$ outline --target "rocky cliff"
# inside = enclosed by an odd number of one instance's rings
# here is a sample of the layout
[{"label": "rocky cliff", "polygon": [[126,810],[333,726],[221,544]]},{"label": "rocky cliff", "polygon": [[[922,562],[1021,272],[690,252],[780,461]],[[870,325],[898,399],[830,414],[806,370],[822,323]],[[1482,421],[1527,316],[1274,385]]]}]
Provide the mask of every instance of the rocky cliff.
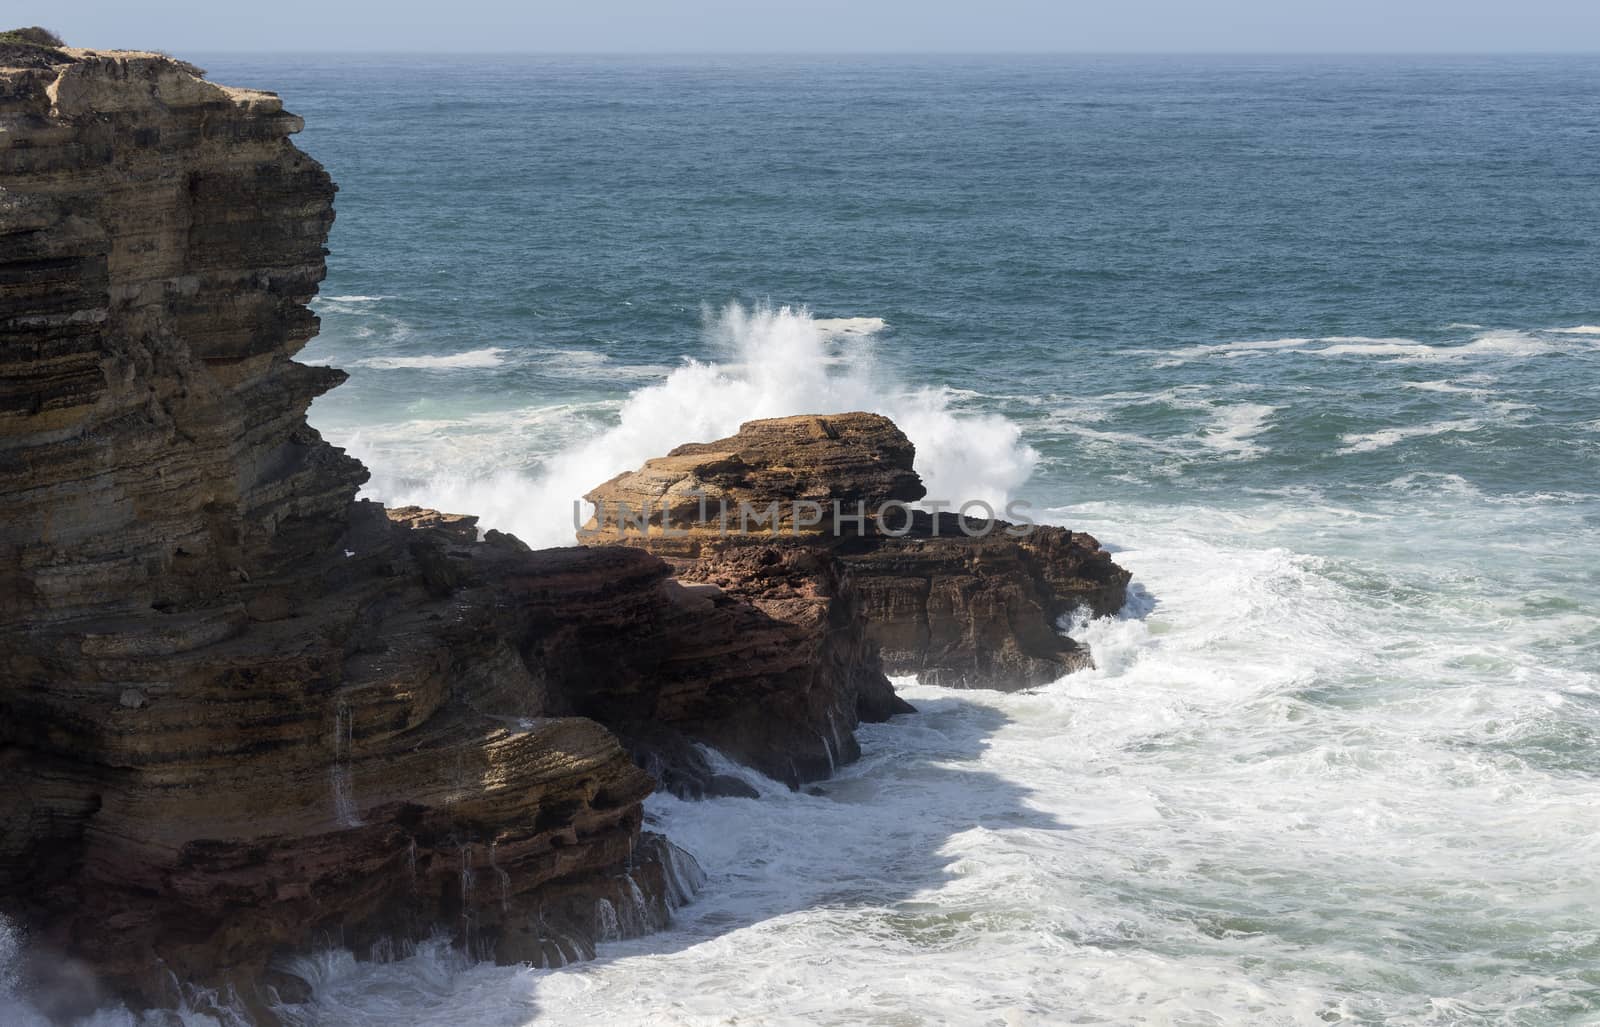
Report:
[{"label": "rocky cliff", "polygon": [[[219,989],[264,1022],[307,991],[279,957],[330,943],[366,952],[442,930],[476,957],[548,965],[591,955],[596,941],[655,930],[700,886],[693,858],[642,828],[642,800],[658,784],[690,797],[748,790],[711,769],[700,742],[798,787],[858,755],[852,728],[903,711],[882,666],[959,684],[1045,681],[1087,657],[1052,626],[1067,609],[1118,607],[1127,576],[1087,536],[1061,531],[971,539],[920,513],[900,532],[874,512],[839,536],[779,519],[783,530],[729,540],[710,530],[630,539],[619,524],[597,524],[596,547],[536,551],[467,517],[356,500],[367,471],[307,426],[307,405],[345,375],[293,359],[319,325],[307,306],[322,278],[335,189],[324,169],[288,141],[301,124],[272,94],[212,85],[193,66],[158,55],[5,44],[0,53],[0,913],[27,927],[35,981],[71,980],[50,993],[65,1016],[115,994],[141,1005],[172,1005],[175,983]],[[922,496],[911,445],[887,420],[860,414],[751,423],[735,438],[683,448],[597,491],[596,498],[677,504],[695,489],[719,501],[896,504]]]},{"label": "rocky cliff", "polygon": [[[887,687],[858,621],[842,606],[785,618],[717,590],[682,586],[658,557],[626,548],[535,551],[466,519],[355,500],[366,471],[306,425],[307,405],[345,375],[292,359],[318,327],[307,305],[322,277],[335,188],[323,169],[288,141],[301,124],[272,94],[212,85],[192,66],[157,55],[29,48],[0,58],[0,437],[0,912],[26,924],[42,977],[73,964],[135,1004],[171,1004],[173,980],[232,989],[263,1020],[305,986],[274,967],[278,955],[334,941],[361,950],[441,929],[482,957],[550,964],[588,955],[597,939],[652,930],[697,887],[692,859],[641,829],[641,802],[658,777],[687,794],[738,787],[711,774],[693,741],[709,741],[793,783],[821,776],[851,752],[858,707],[879,716]],[[800,588],[784,609],[822,609]],[[73,987],[68,1004],[97,1002],[93,989]]]},{"label": "rocky cliff", "polygon": [[914,446],[892,422],[877,414],[849,413],[751,421],[730,438],[682,446],[598,487],[587,495],[597,512],[582,536],[586,542],[645,547],[669,560],[683,580],[714,582],[767,610],[773,606],[747,568],[762,559],[803,566],[830,581],[825,593],[835,602],[858,610],[889,674],[918,674],[924,682],[955,686],[1015,688],[1040,684],[1090,665],[1089,652],[1057,629],[1060,618],[1075,611],[1107,616],[1123,606],[1129,577],[1089,535],[1053,526],[1015,524],[970,511],[971,517],[911,509],[926,491],[914,469]]}]

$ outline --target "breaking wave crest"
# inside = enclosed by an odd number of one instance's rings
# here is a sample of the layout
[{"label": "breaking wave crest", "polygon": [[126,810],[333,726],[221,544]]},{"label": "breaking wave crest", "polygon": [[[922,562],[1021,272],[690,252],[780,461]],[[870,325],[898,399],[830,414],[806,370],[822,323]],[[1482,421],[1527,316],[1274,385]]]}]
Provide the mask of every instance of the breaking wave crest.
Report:
[{"label": "breaking wave crest", "polygon": [[816,319],[803,307],[733,304],[704,314],[704,329],[719,360],[686,362],[657,383],[635,390],[623,403],[614,424],[550,458],[539,472],[503,471],[485,476],[437,476],[424,481],[378,483],[378,498],[393,504],[410,503],[481,514],[483,525],[509,530],[534,545],[572,544],[573,502],[602,482],[680,444],[728,436],[747,420],[807,413],[876,412],[891,417],[917,446],[916,465],[933,499],[983,500],[1000,509],[1032,473],[1038,454],[1021,440],[1020,428],[1002,416],[961,412],[951,406],[956,395],[947,390],[909,387],[877,359],[876,338],[887,326],[878,318]]}]

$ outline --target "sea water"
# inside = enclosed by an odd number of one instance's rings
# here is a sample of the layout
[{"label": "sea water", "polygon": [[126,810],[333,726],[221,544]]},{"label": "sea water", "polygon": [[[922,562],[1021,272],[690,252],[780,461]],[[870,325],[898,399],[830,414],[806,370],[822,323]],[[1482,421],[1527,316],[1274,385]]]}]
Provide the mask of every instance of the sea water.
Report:
[{"label": "sea water", "polygon": [[544,971],[471,965],[439,943],[381,965],[327,952],[315,962],[316,1002],[295,1014],[323,1024],[1560,1024],[1600,1022],[1600,64],[1600,58],[597,58],[200,55],[217,81],[276,89],[309,124],[299,141],[341,184],[318,337],[302,359],[348,368],[352,380],[314,405],[311,423],[372,468],[369,496],[472,513],[537,545],[567,544],[581,493],[677,443],[725,436],[750,417],[865,409],[892,415],[912,439],[933,498],[1028,501],[1036,517],[1094,533],[1136,577],[1121,616],[1064,626],[1092,646],[1097,668],[1017,695],[899,684],[919,712],[858,731],[864,755],[812,795],[733,767],[762,797],[647,801],[649,823],[695,855],[709,880],[667,933],[601,945],[597,961]]}]

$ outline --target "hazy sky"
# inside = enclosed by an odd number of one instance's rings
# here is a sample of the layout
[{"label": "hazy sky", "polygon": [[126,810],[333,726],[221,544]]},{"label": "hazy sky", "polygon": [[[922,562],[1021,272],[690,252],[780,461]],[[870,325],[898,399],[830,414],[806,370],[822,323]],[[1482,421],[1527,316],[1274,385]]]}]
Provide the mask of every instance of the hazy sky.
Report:
[{"label": "hazy sky", "polygon": [[1600,0],[560,0],[429,0],[82,0],[6,0],[1,20],[52,27],[74,46],[164,49],[178,54],[225,50],[679,51],[1301,51],[1600,51]]}]

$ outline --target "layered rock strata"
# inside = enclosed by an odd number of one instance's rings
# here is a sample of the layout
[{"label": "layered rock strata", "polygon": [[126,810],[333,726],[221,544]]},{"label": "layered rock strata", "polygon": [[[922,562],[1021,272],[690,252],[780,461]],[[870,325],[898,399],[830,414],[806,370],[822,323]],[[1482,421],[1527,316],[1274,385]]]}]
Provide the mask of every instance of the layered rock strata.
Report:
[{"label": "layered rock strata", "polygon": [[751,421],[730,438],[682,446],[596,488],[586,496],[597,512],[580,537],[587,543],[644,547],[670,561],[682,580],[713,582],[784,619],[749,568],[760,559],[808,567],[828,580],[831,600],[861,609],[867,634],[890,674],[916,674],[925,682],[968,687],[1015,688],[1041,684],[1092,664],[1087,649],[1058,630],[1062,618],[1078,611],[1099,617],[1121,609],[1130,577],[1089,535],[1064,529],[913,509],[926,492],[914,468],[914,446],[892,422],[877,414],[849,413]]},{"label": "layered rock strata", "polygon": [[[512,611],[508,622],[466,633],[521,631],[517,651],[536,673],[517,693],[535,695],[546,713],[590,717],[611,729],[664,786],[689,798],[742,786],[719,779],[692,743],[702,743],[791,786],[827,777],[837,765],[860,754],[850,730],[862,719],[881,719],[898,710],[856,607],[833,599],[841,584],[798,552],[766,558],[752,551],[739,588],[683,583],[666,562],[637,547],[599,547],[532,551],[503,533],[497,542],[474,543],[476,519],[407,508],[388,512],[392,519],[423,527],[427,545],[412,542],[412,555],[433,590]],[[739,596],[760,593],[768,602],[754,605]]]},{"label": "layered rock strata", "polygon": [[[0,793],[0,913],[24,924],[43,975],[72,964],[135,1004],[172,1004],[172,982],[221,988],[268,1021],[274,1001],[303,998],[304,984],[280,970],[282,955],[329,943],[367,950],[441,929],[478,956],[546,964],[588,955],[597,940],[653,929],[698,886],[692,859],[641,829],[641,801],[655,784],[641,759],[686,793],[739,787],[713,775],[693,741],[708,741],[792,783],[819,777],[854,752],[848,729],[887,689],[856,617],[835,605],[805,630],[731,594],[683,586],[657,556],[627,548],[532,550],[497,531],[479,541],[474,520],[354,500],[367,472],[306,425],[307,405],[345,375],[292,359],[319,326],[307,305],[322,277],[335,188],[324,170],[287,140],[302,124],[270,94],[213,85],[192,66],[157,55],[34,48],[0,67]],[[784,600],[796,609],[820,605],[802,588]],[[74,987],[72,1001],[94,1005],[94,989]]]}]

